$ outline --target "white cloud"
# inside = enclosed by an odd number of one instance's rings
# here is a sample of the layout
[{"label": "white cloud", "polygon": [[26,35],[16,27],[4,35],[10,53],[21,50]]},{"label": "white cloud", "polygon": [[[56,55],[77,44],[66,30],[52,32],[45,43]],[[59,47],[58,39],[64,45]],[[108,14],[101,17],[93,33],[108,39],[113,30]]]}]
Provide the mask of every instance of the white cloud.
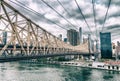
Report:
[{"label": "white cloud", "polygon": [[[31,14],[30,13],[26,15],[29,15],[30,19],[37,21],[38,21],[38,24],[42,25],[40,26],[45,26],[47,30],[50,30],[52,27],[52,31],[49,31],[56,35],[60,34],[62,29],[62,31],[64,30],[63,34],[64,36],[66,32],[64,31],[67,31],[63,29],[57,26],[52,23],[48,22],[49,21],[44,18],[50,19],[50,20],[55,22],[66,28],[68,28],[72,27],[68,22],[61,17],[40,0],[19,0],[20,2],[25,3],[25,5],[30,7],[36,11],[44,15],[40,16],[32,16],[36,14]],[[45,1],[50,5],[58,12],[62,15],[69,21],[77,27],[81,27],[83,28],[83,32],[88,33],[90,32],[89,29],[86,24],[76,4],[75,5],[75,0],[59,0],[62,4],[64,7],[64,8],[56,1],[58,0],[43,0]],[[112,0],[111,5],[108,12],[107,19],[105,23],[104,32],[108,31],[109,28],[113,26],[117,26],[120,22],[119,23],[120,17],[119,13],[120,9],[120,4],[119,6],[120,1],[118,0]],[[94,19],[92,5],[93,7],[91,0],[77,0],[78,3],[85,17],[88,24],[93,32],[94,33],[96,32],[96,28],[94,26]],[[108,5],[108,1],[110,0],[96,0],[95,4],[96,20],[98,35],[101,30],[104,22],[103,22],[104,20]],[[115,35],[115,36],[112,34],[114,37],[112,38],[116,38],[113,40],[115,40],[120,37],[119,35]],[[64,10],[65,7],[69,14]],[[115,30],[111,28],[110,31]],[[77,25],[76,23],[77,21]],[[60,32],[58,32],[59,30]],[[24,14],[24,11],[23,12]]]}]

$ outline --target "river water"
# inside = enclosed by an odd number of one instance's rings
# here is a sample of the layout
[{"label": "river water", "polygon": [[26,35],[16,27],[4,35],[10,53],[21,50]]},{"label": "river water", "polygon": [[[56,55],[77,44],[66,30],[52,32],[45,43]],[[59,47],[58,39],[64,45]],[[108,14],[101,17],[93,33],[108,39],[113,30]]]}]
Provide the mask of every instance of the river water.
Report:
[{"label": "river water", "polygon": [[0,63],[0,81],[120,81],[120,72],[110,71],[102,70],[98,70],[94,69],[84,68],[69,66],[50,65],[34,64],[28,64],[16,62],[9,62],[7,63]]}]

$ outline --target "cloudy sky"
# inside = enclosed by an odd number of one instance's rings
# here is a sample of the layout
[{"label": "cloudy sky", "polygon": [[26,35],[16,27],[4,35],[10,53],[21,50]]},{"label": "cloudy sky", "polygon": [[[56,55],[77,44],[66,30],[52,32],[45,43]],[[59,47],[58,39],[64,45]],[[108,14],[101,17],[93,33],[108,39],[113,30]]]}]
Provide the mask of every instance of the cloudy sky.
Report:
[{"label": "cloudy sky", "polygon": [[[86,37],[87,34],[92,34],[92,38],[94,39],[99,36],[99,32],[111,32],[112,36],[112,41],[115,41],[119,39],[120,37],[120,0],[93,0],[94,2],[94,7],[91,0],[10,0],[9,4],[10,3],[11,4],[21,12],[48,31],[52,33],[57,36],[60,34],[63,34],[63,37],[66,37],[66,30],[71,29],[76,29],[78,32],[79,27],[82,27],[83,31],[83,33]],[[24,9],[22,6],[26,7],[29,10]],[[77,2],[80,8],[80,9],[78,7],[76,3]],[[105,14],[106,16],[106,21],[105,18]],[[108,14],[107,12],[108,9]],[[16,2],[14,3],[12,2]],[[108,7],[109,5],[109,9]],[[81,11],[79,10],[81,9]],[[81,13],[82,11],[82,15]],[[96,23],[95,22],[96,19]],[[94,25],[96,24],[96,26]],[[29,9],[30,8],[32,9]]]}]

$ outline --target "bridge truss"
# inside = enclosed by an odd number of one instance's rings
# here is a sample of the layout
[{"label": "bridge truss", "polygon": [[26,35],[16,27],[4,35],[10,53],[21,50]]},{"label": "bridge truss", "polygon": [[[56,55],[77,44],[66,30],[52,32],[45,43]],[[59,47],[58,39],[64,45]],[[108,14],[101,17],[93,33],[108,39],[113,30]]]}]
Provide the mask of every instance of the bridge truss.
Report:
[{"label": "bridge truss", "polygon": [[17,10],[12,6],[3,0],[0,0],[0,55],[3,56],[8,56],[27,55],[37,55],[56,54],[60,54],[76,52],[80,52],[80,50],[79,49],[64,42],[58,38],[47,31],[25,16]]}]

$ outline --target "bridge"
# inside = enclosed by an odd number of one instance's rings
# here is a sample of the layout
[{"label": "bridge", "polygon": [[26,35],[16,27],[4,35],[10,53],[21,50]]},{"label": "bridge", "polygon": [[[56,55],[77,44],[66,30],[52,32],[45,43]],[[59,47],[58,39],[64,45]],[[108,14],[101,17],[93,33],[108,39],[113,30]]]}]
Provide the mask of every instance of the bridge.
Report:
[{"label": "bridge", "polygon": [[2,0],[0,0],[1,5],[0,6],[1,10],[0,11],[0,62],[7,61],[25,60],[26,59],[35,59],[45,57],[61,56],[68,55],[91,55],[95,53],[93,51],[89,52],[89,49],[88,42],[85,43],[77,46],[73,46],[64,42],[60,39],[46,30],[42,27],[34,22],[16,9],[6,1]]}]

